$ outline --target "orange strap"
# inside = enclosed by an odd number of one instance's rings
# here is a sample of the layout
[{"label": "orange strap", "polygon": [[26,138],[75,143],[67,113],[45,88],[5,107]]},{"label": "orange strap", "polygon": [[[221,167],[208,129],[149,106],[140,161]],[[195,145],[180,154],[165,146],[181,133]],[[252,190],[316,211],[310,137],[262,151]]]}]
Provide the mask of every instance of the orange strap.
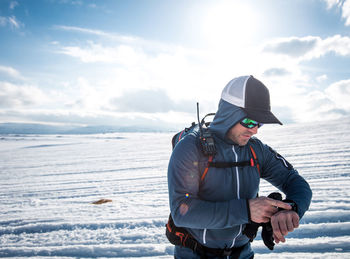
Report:
[{"label": "orange strap", "polygon": [[260,168],[257,158],[256,154],[252,146],[250,146],[250,149],[254,158],[254,159],[256,162],[257,169],[259,173],[260,176]]},{"label": "orange strap", "polygon": [[208,163],[207,167],[205,169],[201,178],[201,181],[203,181],[209,169],[209,163],[212,162],[213,158],[213,156],[209,156]]},{"label": "orange strap", "polygon": [[180,135],[179,133],[178,141],[180,141],[183,133],[184,133],[185,130],[184,130],[182,131],[181,131]]},{"label": "orange strap", "polygon": [[184,233],[176,231],[175,234],[177,236],[180,238],[180,243],[181,241],[182,246],[185,246],[185,243],[188,236],[188,234],[185,235]]},{"label": "orange strap", "polygon": [[169,232],[172,232],[172,230],[169,224],[169,221],[166,225],[167,228]]}]

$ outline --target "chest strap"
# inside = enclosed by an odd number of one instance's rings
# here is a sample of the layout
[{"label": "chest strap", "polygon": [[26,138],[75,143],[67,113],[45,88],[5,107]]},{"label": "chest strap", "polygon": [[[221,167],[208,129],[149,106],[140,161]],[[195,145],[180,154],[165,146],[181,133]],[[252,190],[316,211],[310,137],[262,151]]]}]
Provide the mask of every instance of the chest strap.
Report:
[{"label": "chest strap", "polygon": [[249,166],[253,167],[256,166],[259,173],[259,176],[261,176],[260,170],[260,166],[258,162],[256,154],[252,146],[251,145],[249,146],[252,154],[252,158],[251,159],[247,161],[233,162],[226,162],[222,161],[214,162],[213,161],[214,156],[209,156],[207,166],[204,171],[201,178],[201,181],[203,181],[210,167],[219,168],[223,168],[240,167]]},{"label": "chest strap", "polygon": [[254,166],[254,164],[252,165],[251,162],[252,161],[243,161],[239,162],[208,162],[208,165],[209,167],[222,168],[238,167],[249,166]]}]

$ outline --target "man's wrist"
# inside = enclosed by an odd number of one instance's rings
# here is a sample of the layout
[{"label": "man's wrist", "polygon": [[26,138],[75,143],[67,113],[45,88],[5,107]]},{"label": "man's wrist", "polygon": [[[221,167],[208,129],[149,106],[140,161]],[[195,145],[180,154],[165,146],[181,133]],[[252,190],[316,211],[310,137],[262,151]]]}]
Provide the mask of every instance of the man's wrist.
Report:
[{"label": "man's wrist", "polygon": [[286,199],[282,201],[290,205],[292,208],[291,210],[297,213],[298,213],[298,208],[297,204],[292,200]]}]

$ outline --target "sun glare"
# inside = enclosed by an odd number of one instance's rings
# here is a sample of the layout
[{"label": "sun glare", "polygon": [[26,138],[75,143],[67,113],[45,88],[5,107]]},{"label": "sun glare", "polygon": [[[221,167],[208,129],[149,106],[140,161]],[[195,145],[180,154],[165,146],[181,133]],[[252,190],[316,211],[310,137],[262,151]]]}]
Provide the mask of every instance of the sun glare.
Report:
[{"label": "sun glare", "polygon": [[209,43],[215,47],[226,45],[233,46],[240,46],[249,44],[257,30],[256,14],[252,7],[246,4],[233,1],[218,1],[216,5],[208,6],[205,11],[202,25],[203,35]]}]

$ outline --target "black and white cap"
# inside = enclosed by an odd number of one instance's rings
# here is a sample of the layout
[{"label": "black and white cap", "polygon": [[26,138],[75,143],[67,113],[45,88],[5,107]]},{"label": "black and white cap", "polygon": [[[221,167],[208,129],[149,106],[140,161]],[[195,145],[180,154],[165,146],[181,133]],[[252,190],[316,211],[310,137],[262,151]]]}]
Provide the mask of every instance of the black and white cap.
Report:
[{"label": "black and white cap", "polygon": [[247,115],[247,117],[253,120],[257,121],[261,123],[270,124],[277,123],[282,125],[282,123],[275,117],[271,111],[269,90],[267,88],[264,84],[250,75],[251,76],[243,76],[232,79],[224,88],[221,95],[221,99],[227,102],[242,108]]}]

